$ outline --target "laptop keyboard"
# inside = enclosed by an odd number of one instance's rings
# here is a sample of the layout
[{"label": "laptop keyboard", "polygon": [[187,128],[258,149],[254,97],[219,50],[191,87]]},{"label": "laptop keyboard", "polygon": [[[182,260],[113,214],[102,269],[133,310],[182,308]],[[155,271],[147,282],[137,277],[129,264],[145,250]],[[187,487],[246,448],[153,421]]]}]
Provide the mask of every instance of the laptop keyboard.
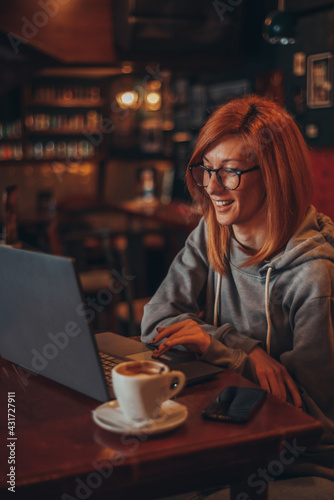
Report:
[{"label": "laptop keyboard", "polygon": [[121,362],[123,361],[121,360],[116,358],[109,354],[101,352],[99,352],[99,355],[101,360],[102,366],[108,386],[112,388],[112,383],[111,370]]}]

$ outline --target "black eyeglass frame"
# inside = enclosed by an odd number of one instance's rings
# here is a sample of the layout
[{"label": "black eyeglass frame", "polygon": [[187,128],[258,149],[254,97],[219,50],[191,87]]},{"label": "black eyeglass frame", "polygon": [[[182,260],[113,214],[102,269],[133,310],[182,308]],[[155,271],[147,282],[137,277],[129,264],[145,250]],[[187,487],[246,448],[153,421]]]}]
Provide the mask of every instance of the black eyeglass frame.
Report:
[{"label": "black eyeglass frame", "polygon": [[[196,184],[200,187],[206,188],[208,185],[203,185],[198,183],[195,178],[193,172],[193,168],[200,167],[205,170],[209,173],[209,177],[211,180],[211,175],[216,172],[216,177],[219,183],[223,188],[231,191],[235,190],[239,187],[241,180],[241,175],[253,171],[260,169],[260,164],[243,171],[227,167],[222,167],[218,169],[212,169],[205,166],[201,164],[190,165],[189,169],[191,173],[193,179]],[[238,185],[234,188],[229,188],[225,186],[222,182],[220,177],[218,174],[220,170],[223,170],[232,173],[232,172],[238,176]]]}]

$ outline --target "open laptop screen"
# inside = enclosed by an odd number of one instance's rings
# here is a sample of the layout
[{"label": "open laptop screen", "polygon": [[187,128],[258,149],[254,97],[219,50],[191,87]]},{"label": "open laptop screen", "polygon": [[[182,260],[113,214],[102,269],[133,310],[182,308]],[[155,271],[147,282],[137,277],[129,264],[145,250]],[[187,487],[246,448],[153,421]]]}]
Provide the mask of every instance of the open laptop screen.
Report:
[{"label": "open laptop screen", "polygon": [[5,358],[28,370],[42,375],[71,388],[102,401],[110,399],[98,356],[94,337],[91,333],[80,288],[72,259],[0,246],[0,298],[1,302],[0,329],[0,354]]}]

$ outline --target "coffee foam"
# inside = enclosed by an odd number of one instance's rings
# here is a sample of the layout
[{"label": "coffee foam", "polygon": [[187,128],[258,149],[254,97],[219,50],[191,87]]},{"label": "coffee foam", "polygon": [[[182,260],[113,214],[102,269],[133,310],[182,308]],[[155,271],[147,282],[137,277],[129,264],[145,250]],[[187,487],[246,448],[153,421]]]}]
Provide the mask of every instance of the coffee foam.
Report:
[{"label": "coffee foam", "polygon": [[160,364],[152,362],[153,363],[147,362],[132,362],[125,365],[126,366],[121,366],[117,367],[117,372],[122,375],[127,376],[137,376],[141,375],[154,376],[164,372],[165,368]]}]

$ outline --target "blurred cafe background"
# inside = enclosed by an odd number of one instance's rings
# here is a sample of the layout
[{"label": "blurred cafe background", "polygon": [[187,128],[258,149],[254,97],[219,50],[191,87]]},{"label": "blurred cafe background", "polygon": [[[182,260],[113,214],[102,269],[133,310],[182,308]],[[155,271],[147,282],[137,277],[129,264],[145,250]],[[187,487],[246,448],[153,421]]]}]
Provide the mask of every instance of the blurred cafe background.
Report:
[{"label": "blurred cafe background", "polygon": [[334,119],[333,96],[334,2],[326,0],[163,0],[0,0],[0,137],[1,243],[75,258],[84,294],[96,313],[94,329],[110,329],[126,335],[138,334],[143,306],[164,277],[171,261],[201,217],[190,199],[184,184],[185,170],[201,126],[213,108],[236,96],[252,92],[276,99],[294,115],[310,148],[314,174],[314,206],[334,219]]}]

